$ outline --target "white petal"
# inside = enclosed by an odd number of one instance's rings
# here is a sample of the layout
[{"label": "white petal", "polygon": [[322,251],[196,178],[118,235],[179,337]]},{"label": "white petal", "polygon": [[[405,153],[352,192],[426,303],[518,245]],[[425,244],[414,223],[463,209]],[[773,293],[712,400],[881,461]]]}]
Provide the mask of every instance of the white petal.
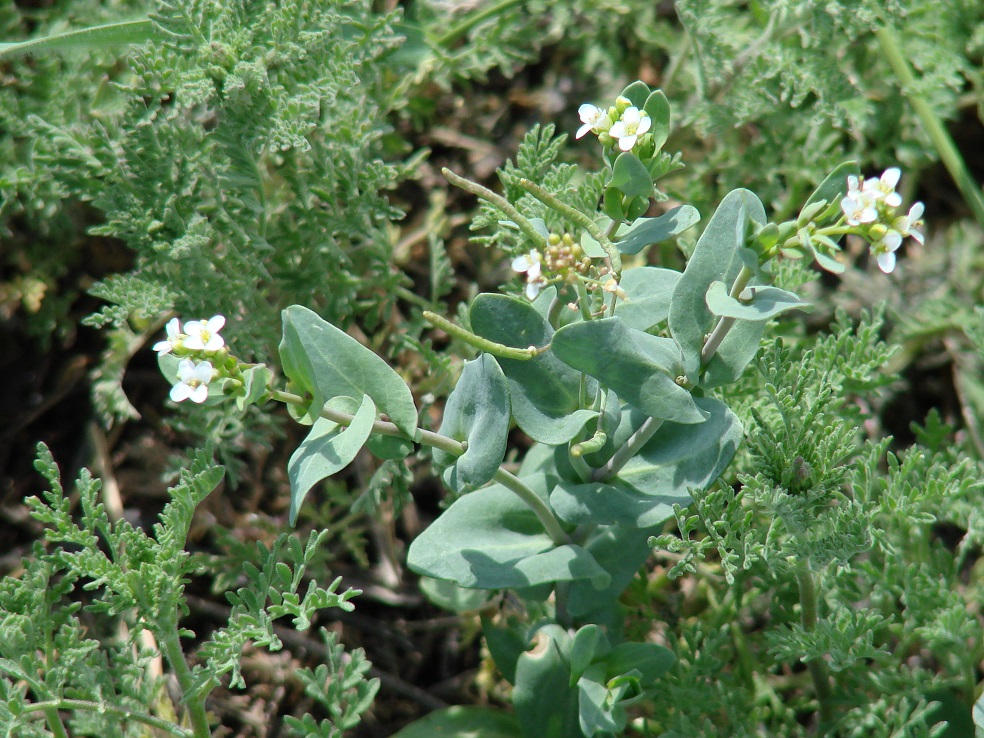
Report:
[{"label": "white petal", "polygon": [[511,265],[513,270],[520,273],[524,273],[532,267],[534,261],[529,254],[525,254],[514,259]]},{"label": "white petal", "polygon": [[178,376],[182,383],[195,378],[195,363],[190,359],[181,359],[178,365],[177,370]]},{"label": "white petal", "polygon": [[216,315],[209,319],[205,327],[206,331],[213,334],[219,332],[226,323],[225,317],[221,315]]},{"label": "white petal", "polygon": [[208,396],[207,386],[203,384],[197,386],[191,390],[189,396],[192,401],[199,404],[204,403]]},{"label": "white petal", "polygon": [[194,368],[192,373],[193,375],[188,379],[193,379],[201,383],[206,384],[211,381],[213,370],[212,364],[208,361],[204,361],[197,364]]},{"label": "white petal", "polygon": [[645,116],[647,117],[642,118],[637,129],[637,135],[641,136],[650,130],[652,122],[652,120],[649,116]]},{"label": "white petal", "polygon": [[891,273],[894,269],[896,262],[896,257],[894,252],[891,251],[883,253],[877,255],[877,261],[879,268],[885,273]]},{"label": "white petal", "polygon": [[579,139],[585,135],[592,130],[594,124],[590,122],[585,122],[578,130],[575,135],[575,139]]},{"label": "white petal", "polygon": [[614,138],[618,139],[627,135],[628,133],[626,123],[621,120],[612,125],[612,126],[609,130],[609,134]]},{"label": "white petal", "polygon": [[882,186],[888,191],[894,190],[900,178],[901,170],[896,166],[885,171],[881,176],[880,181]]},{"label": "white petal", "polygon": [[169,340],[173,341],[178,339],[181,335],[180,322],[178,318],[172,318],[166,325],[165,329]]},{"label": "white petal", "polygon": [[599,119],[602,114],[602,110],[591,104],[585,103],[580,106],[578,110],[580,120],[584,123],[593,125]]},{"label": "white petal", "polygon": [[531,300],[534,300],[538,295],[543,285],[543,283],[539,281],[535,282],[531,282],[527,284],[525,291],[526,296]]},{"label": "white petal", "polygon": [[619,139],[619,147],[622,151],[626,152],[631,150],[635,144],[637,139],[637,135],[633,135],[629,136],[624,136]]},{"label": "white petal", "polygon": [[184,342],[184,347],[192,351],[202,351],[206,349],[205,344],[199,334],[194,334],[187,337]]},{"label": "white petal", "polygon": [[169,354],[173,349],[173,344],[169,341],[161,341],[154,344],[153,350],[158,352],[160,355]]},{"label": "white petal", "polygon": [[176,384],[171,388],[170,395],[171,400],[175,402],[181,402],[189,398],[192,393],[192,389],[190,385],[183,383]]},{"label": "white petal", "polygon": [[908,213],[908,218],[910,223],[914,223],[920,219],[924,212],[924,206],[922,202],[916,202],[911,207]]}]

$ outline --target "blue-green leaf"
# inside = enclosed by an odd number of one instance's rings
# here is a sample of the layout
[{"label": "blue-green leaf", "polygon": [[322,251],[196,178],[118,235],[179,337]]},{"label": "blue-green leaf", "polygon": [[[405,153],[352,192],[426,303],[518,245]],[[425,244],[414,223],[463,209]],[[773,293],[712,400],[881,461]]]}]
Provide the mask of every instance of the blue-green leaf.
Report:
[{"label": "blue-green leaf", "polygon": [[280,346],[281,363],[285,374],[294,386],[312,397],[307,416],[312,422],[317,416],[326,400],[338,396],[360,397],[367,395],[372,398],[377,408],[388,415],[390,420],[411,439],[416,433],[417,412],[410,389],[399,376],[386,362],[356,340],[321,318],[314,312],[301,306],[294,305],[283,310],[283,336]]},{"label": "blue-green leaf", "polygon": [[252,404],[256,404],[266,397],[273,374],[265,364],[258,364],[249,367],[243,372],[244,382],[243,393],[236,396],[237,407],[241,410]]},{"label": "blue-green leaf", "polygon": [[[607,585],[609,576],[582,547],[574,545],[555,546],[535,515],[513,492],[500,485],[492,485],[459,498],[413,541],[408,551],[408,566],[418,573],[455,582],[462,587],[490,589],[527,587],[551,582],[584,579],[592,581],[598,588]],[[545,491],[546,479],[523,478],[539,494]]]},{"label": "blue-green leaf", "polygon": [[653,137],[656,151],[661,150],[668,138],[670,130],[670,119],[671,115],[669,103],[664,93],[660,90],[655,90],[648,97],[644,105],[645,112],[649,114],[652,122],[650,132]]},{"label": "blue-green leaf", "polygon": [[636,80],[624,88],[619,95],[628,99],[636,107],[642,111],[645,107],[646,102],[650,96],[650,89],[648,85],[640,80]]},{"label": "blue-green leaf", "polygon": [[705,417],[696,406],[690,393],[675,382],[675,377],[683,373],[682,357],[675,343],[669,339],[653,336],[625,325],[619,317],[572,324],[559,329],[553,338],[552,350],[564,363],[597,379],[602,385],[615,391],[621,399],[653,417],[683,423],[702,423]]},{"label": "blue-green leaf", "polygon": [[[564,444],[571,440],[597,413],[580,406],[580,375],[548,351],[532,359],[524,361],[496,358],[508,381],[512,414],[521,430],[535,441],[551,445]],[[486,293],[475,297],[469,315],[472,330],[483,338],[515,348],[548,345],[554,333],[549,323],[527,302],[502,295]]]},{"label": "blue-green leaf", "polygon": [[624,642],[614,647],[604,658],[606,668],[605,677],[606,681],[635,670],[641,674],[640,683],[645,688],[655,687],[659,677],[666,673],[673,665],[676,659],[674,653],[666,647],[652,643]]},{"label": "blue-green leaf", "polygon": [[467,492],[490,481],[498,469],[504,457],[509,426],[509,395],[505,378],[494,358],[488,354],[481,354],[476,360],[466,362],[456,387],[447,400],[440,434],[468,444],[466,452],[458,457],[438,449],[434,449],[434,461],[444,469],[442,477],[449,488],[459,493]]},{"label": "blue-green leaf", "polygon": [[552,624],[539,628],[534,637],[533,648],[520,656],[516,670],[516,681],[512,697],[524,737],[532,738],[583,738],[578,719],[578,691],[569,684],[570,671],[569,662],[571,636],[560,626]]},{"label": "blue-green leaf", "polygon": [[849,176],[860,177],[860,169],[856,161],[847,161],[836,167],[821,183],[805,202],[801,212],[817,202],[824,201],[829,205],[819,217],[814,219],[819,222],[824,216],[829,217],[828,211],[839,212],[840,202],[847,192],[847,180]]},{"label": "blue-green leaf", "polygon": [[706,367],[701,379],[700,387],[708,389],[733,383],[741,376],[748,365],[754,358],[758,351],[761,339],[766,327],[766,321],[740,321],[735,323]]},{"label": "blue-green leaf", "polygon": [[680,277],[680,273],[673,270],[645,266],[628,270],[623,273],[619,286],[626,294],[628,300],[620,300],[616,303],[615,316],[621,319],[628,327],[644,331],[665,321],[668,315],[673,292],[676,284]]},{"label": "blue-green leaf", "polygon": [[728,294],[728,289],[723,282],[717,281],[711,283],[706,294],[706,305],[715,316],[752,321],[765,321],[785,311],[793,309],[808,310],[812,309],[812,304],[802,301],[796,294],[771,286],[757,286],[747,287],[742,294],[743,300],[739,301]]},{"label": "blue-green leaf", "polygon": [[649,245],[666,241],[677,236],[690,228],[700,220],[700,215],[696,208],[689,205],[681,205],[653,218],[641,218],[619,231],[617,235],[616,247],[622,254],[636,254]]},{"label": "blue-green leaf", "polygon": [[629,198],[640,197],[650,197],[654,191],[654,185],[652,177],[647,168],[636,155],[630,152],[622,152],[617,158],[614,165],[609,187],[617,189]]},{"label": "blue-green leaf", "polygon": [[294,525],[303,499],[314,485],[344,468],[353,460],[370,435],[376,416],[376,409],[371,397],[364,396],[360,406],[355,399],[347,397],[333,398],[327,406],[348,413],[355,413],[351,424],[346,427],[322,417],[315,421],[308,435],[292,455],[288,463],[288,472],[291,489],[290,524]]},{"label": "blue-green leaf", "polygon": [[672,517],[674,504],[688,505],[690,501],[689,489],[694,488],[703,489],[712,483],[727,467],[742,439],[743,430],[737,416],[721,401],[711,398],[700,398],[695,402],[709,417],[704,423],[692,425],[664,423],[636,457],[630,460],[612,480],[580,484],[560,482],[551,493],[550,502],[558,517],[570,524],[618,525],[639,528],[650,528]]},{"label": "blue-green leaf", "polygon": [[699,240],[683,274],[675,287],[669,314],[670,331],[682,350],[688,379],[693,383],[697,382],[701,361],[700,357],[705,337],[712,328],[715,318],[705,303],[705,295],[712,282],[721,281],[729,285],[733,283],[742,265],[740,250],[744,245],[750,222],[764,224],[766,220],[765,211],[757,197],[748,190],[737,189],[726,196],[710,220]]},{"label": "blue-green leaf", "polygon": [[587,736],[593,736],[598,733],[605,735],[621,734],[625,727],[627,720],[625,708],[612,699],[605,681],[605,667],[601,664],[595,664],[584,673],[577,682],[579,697],[579,725],[582,733]]}]

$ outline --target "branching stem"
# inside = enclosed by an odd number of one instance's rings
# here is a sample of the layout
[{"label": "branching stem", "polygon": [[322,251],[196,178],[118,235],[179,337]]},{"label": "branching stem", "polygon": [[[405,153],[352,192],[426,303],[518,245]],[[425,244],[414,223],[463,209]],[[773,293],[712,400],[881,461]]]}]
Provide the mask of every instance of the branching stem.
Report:
[{"label": "branching stem", "polygon": [[663,420],[649,417],[643,423],[629,438],[624,445],[617,450],[604,466],[600,467],[593,472],[592,481],[603,481],[615,475],[652,437],[661,427]]},{"label": "branching stem", "polygon": [[[706,366],[716,352],[736,321],[736,318],[721,317],[710,334],[701,352],[701,365]],[[753,276],[752,270],[743,265],[729,293],[730,297],[736,300]]]},{"label": "branching stem", "polygon": [[[521,480],[501,467],[496,473],[493,479],[518,495],[532,510],[543,525],[550,538],[558,545],[569,543],[569,538],[547,504]],[[464,444],[439,434],[417,427],[415,441],[419,443],[440,449],[455,456],[462,456],[467,448]],[[389,421],[376,420],[371,431],[379,434],[406,438],[406,434]],[[326,407],[321,412],[320,416],[344,426],[349,426],[355,416]],[[303,397],[275,389],[271,394],[271,399],[301,407],[308,406]]]}]

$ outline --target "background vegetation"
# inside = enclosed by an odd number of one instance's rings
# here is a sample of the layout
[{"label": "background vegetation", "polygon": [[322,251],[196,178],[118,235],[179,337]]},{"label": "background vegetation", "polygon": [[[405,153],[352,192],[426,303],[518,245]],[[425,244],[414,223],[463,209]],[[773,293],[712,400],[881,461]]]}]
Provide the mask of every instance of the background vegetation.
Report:
[{"label": "background vegetation", "polygon": [[[637,77],[666,93],[674,113],[668,151],[681,150],[686,168],[661,182],[672,201],[692,203],[706,216],[734,186],[756,191],[775,220],[791,216],[834,165],[854,158],[869,175],[901,165],[905,199],[927,203],[927,244],[909,243],[894,275],[881,275],[859,244],[847,245],[848,271],[834,279],[800,265],[782,277],[816,304],[813,313],[775,326],[786,348],[764,347],[759,366],[730,397],[749,434],[728,481],[745,496],[711,493],[679,521],[692,544],[654,555],[623,598],[628,628],[670,645],[679,659],[661,702],[646,709],[664,735],[792,735],[807,730],[803,670],[788,653],[836,653],[844,685],[861,695],[850,735],[929,735],[938,720],[951,720],[950,735],[965,735],[981,679],[981,489],[984,340],[981,179],[983,9],[978,2],[644,2],[637,0],[457,2],[74,1],[17,2],[0,7],[0,38],[12,42],[118,21],[151,18],[134,40],[43,51],[0,49],[0,285],[0,492],[3,635],[28,632],[12,613],[48,580],[40,563],[45,519],[23,501],[55,486],[49,461],[35,472],[35,443],[46,443],[68,481],[85,465],[101,478],[107,517],[149,532],[177,488],[208,472],[195,450],[207,447],[225,468],[224,482],[185,520],[172,510],[188,551],[185,626],[203,643],[225,624],[244,560],[261,563],[288,519],[286,464],[300,432],[274,413],[170,405],[150,347],[171,316],[227,315],[226,339],[243,358],[265,361],[275,355],[283,306],[302,303],[352,333],[399,368],[435,429],[465,349],[422,321],[422,309],[453,315],[470,296],[511,280],[506,252],[471,241],[477,202],[438,176],[442,166],[501,190],[495,171],[516,157],[522,138],[537,123],[574,133],[580,103],[606,101]],[[294,561],[324,588],[336,578],[363,591],[353,611],[309,612],[340,641],[275,628],[285,650],[248,649],[225,673],[245,675],[248,691],[225,680],[208,704],[231,736],[286,736],[285,716],[330,715],[332,699],[314,696],[300,671],[364,649],[380,691],[360,721],[333,716],[356,735],[389,736],[406,723],[443,704],[504,703],[506,689],[483,650],[478,617],[450,615],[429,604],[404,564],[406,545],[439,513],[444,495],[423,457],[404,464],[362,458],[309,497],[296,537],[327,529],[317,548]],[[795,631],[790,594],[776,587],[776,569],[809,523],[771,535],[778,488],[796,491],[792,458],[801,457],[816,486],[855,490],[866,511],[855,565],[831,568],[825,598],[831,616],[824,643]],[[92,643],[111,643],[130,608],[153,605],[123,598],[113,606],[64,613],[56,627],[86,628]],[[647,254],[649,264],[679,267],[697,235]],[[94,593],[64,584],[32,606],[47,610],[57,599],[91,605]],[[560,163],[584,162],[591,152],[569,138],[555,149]],[[74,663],[96,670],[92,645]],[[847,562],[857,551],[831,550],[830,561]],[[78,514],[83,484],[65,509]],[[869,602],[865,621],[847,603]]]}]

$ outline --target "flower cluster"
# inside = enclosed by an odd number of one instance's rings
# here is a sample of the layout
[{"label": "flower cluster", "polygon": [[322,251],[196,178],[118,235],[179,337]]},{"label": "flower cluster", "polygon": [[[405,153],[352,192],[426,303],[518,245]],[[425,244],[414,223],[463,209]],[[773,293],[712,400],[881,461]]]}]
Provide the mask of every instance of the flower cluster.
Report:
[{"label": "flower cluster", "polygon": [[650,130],[652,123],[648,113],[633,106],[627,98],[621,96],[616,99],[616,104],[607,110],[601,109],[591,104],[582,104],[578,111],[582,125],[574,136],[579,139],[590,131],[598,135],[601,143],[606,146],[616,141],[620,151],[631,151],[645,134]]},{"label": "flower cluster", "polygon": [[[591,278],[592,259],[586,255],[580,245],[567,232],[562,236],[551,233],[548,238],[546,246],[542,253],[535,249],[513,260],[512,265],[513,270],[526,275],[526,294],[529,299],[534,300],[541,289],[551,281],[561,281],[572,285],[580,278]],[[557,280],[549,280],[543,272],[557,276]]]},{"label": "flower cluster", "polygon": [[208,360],[196,360],[208,356],[214,357],[225,349],[225,343],[219,332],[225,324],[225,316],[217,315],[207,320],[196,320],[185,323],[183,331],[180,322],[176,317],[166,324],[167,340],[156,343],[153,348],[161,356],[172,353],[183,357],[177,368],[178,382],[171,387],[170,396],[173,401],[180,402],[189,399],[196,403],[204,403],[208,396],[208,386],[215,374],[212,362]]},{"label": "flower cluster", "polygon": [[889,168],[880,177],[866,180],[862,183],[856,176],[848,177],[848,190],[841,202],[841,209],[848,225],[858,227],[860,234],[868,240],[879,267],[883,272],[888,273],[894,269],[896,261],[895,253],[905,237],[911,237],[921,244],[925,242],[921,230],[924,207],[921,201],[913,204],[906,215],[900,215],[896,212],[903,202],[901,196],[895,189],[901,174],[899,168]]}]

